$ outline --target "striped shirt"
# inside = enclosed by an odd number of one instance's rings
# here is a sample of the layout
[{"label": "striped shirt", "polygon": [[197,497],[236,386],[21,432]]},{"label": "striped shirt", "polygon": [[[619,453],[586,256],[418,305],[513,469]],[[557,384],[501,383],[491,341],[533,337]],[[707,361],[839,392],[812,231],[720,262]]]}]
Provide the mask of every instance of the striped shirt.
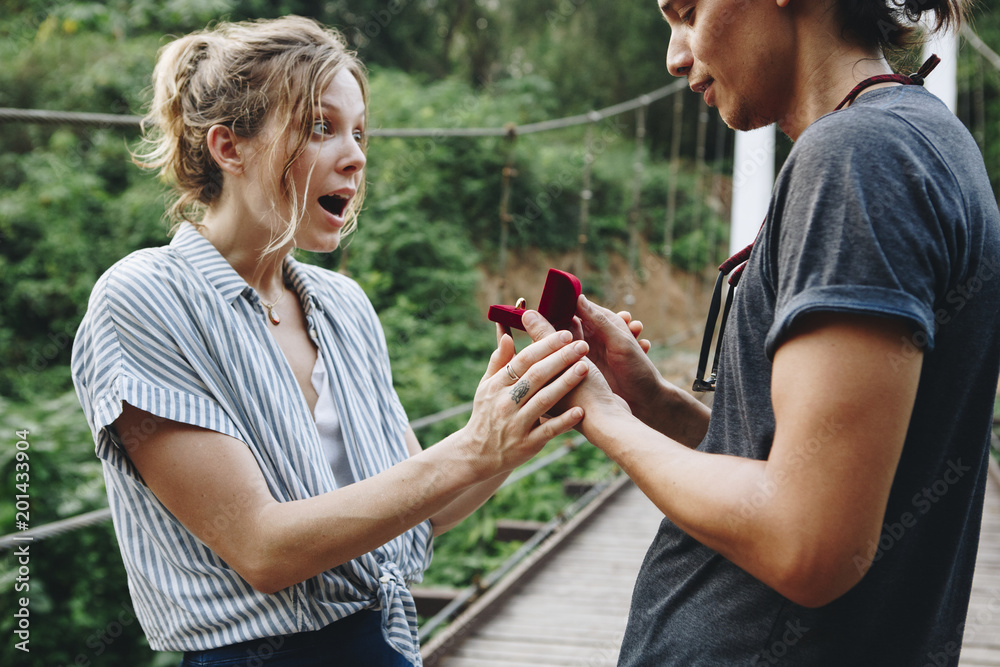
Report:
[{"label": "striped shirt", "polygon": [[[168,246],[137,251],[111,267],[96,284],[74,343],[72,367],[75,386],[95,439],[97,455],[103,463],[108,496],[136,613],[152,648],[159,650],[202,650],[258,638],[316,630],[364,608],[381,609],[386,641],[415,664],[420,664],[414,601],[406,585],[420,579],[431,558],[431,523],[422,523],[374,551],[271,595],[256,591],[177,520],[146,487],[126,454],[125,447],[138,446],[157,429],[152,419],[135,433],[116,433],[111,424],[121,414],[124,401],[155,416],[220,432],[245,442],[258,463],[274,498],[282,503],[330,492],[337,487],[309,408],[282,351],[268,331],[260,298],[207,239],[185,223]],[[335,402],[353,478],[361,481],[387,469],[408,457],[404,436],[408,421],[392,385],[384,334],[370,301],[356,283],[345,276],[286,258],[285,277],[302,301],[311,337],[320,351]],[[227,521],[225,506],[219,508],[217,524],[221,530]]]}]

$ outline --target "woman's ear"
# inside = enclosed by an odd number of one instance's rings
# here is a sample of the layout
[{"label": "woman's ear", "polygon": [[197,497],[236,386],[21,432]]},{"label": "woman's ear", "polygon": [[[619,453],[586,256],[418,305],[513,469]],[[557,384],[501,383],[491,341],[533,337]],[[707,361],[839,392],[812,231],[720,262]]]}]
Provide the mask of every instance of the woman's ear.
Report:
[{"label": "woman's ear", "polygon": [[207,147],[212,157],[222,171],[234,175],[242,174],[245,168],[244,155],[244,148],[241,139],[235,134],[231,128],[219,124],[211,126],[206,137]]}]

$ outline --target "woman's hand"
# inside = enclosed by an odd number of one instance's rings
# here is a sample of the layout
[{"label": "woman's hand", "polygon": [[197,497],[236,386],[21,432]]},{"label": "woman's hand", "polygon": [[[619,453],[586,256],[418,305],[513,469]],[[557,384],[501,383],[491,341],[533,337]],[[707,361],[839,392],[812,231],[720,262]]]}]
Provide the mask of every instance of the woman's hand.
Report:
[{"label": "woman's hand", "polygon": [[505,334],[500,337],[498,347],[491,356],[486,372],[476,392],[472,414],[464,430],[472,447],[472,454],[483,479],[511,470],[531,458],[552,438],[573,428],[584,417],[584,410],[576,407],[541,423],[539,419],[587,376],[589,369],[584,359],[590,346],[584,341],[573,341],[570,332],[556,332],[543,337],[516,354],[512,338]]}]

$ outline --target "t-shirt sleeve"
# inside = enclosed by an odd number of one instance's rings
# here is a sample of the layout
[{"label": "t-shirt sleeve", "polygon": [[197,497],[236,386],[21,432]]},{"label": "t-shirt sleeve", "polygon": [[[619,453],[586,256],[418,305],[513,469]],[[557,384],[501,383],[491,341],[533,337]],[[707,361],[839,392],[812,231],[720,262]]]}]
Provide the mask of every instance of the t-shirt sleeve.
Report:
[{"label": "t-shirt sleeve", "polygon": [[931,145],[905,123],[882,111],[861,109],[850,126],[833,120],[836,114],[820,120],[800,138],[776,185],[767,227],[765,271],[776,298],[775,318],[766,338],[766,352],[770,358],[800,316],[821,311],[875,315],[905,320],[913,330],[912,342],[925,350],[933,349],[935,329],[935,301],[948,284],[955,245],[959,244],[958,215],[963,203],[949,192],[957,192],[953,177]]},{"label": "t-shirt sleeve", "polygon": [[[160,279],[135,255],[114,266],[95,284],[86,313],[74,341],[72,364],[74,385],[95,440],[96,455],[128,475],[138,478],[138,474],[128,459],[127,450],[140,444],[155,432],[161,419],[171,420],[220,432],[241,440],[245,439],[213,393],[210,363],[191,351],[196,345],[193,333],[185,330],[183,312],[167,277]],[[121,414],[124,401],[155,416],[139,426],[136,432],[116,433],[111,425]]]}]

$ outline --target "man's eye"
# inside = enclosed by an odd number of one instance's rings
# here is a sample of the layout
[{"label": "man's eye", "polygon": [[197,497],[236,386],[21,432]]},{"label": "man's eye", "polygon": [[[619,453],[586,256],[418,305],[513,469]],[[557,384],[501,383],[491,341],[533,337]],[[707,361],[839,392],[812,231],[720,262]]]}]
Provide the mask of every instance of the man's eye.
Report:
[{"label": "man's eye", "polygon": [[684,23],[688,25],[692,25],[694,18],[694,8],[693,7],[682,10],[678,15],[680,20]]}]

